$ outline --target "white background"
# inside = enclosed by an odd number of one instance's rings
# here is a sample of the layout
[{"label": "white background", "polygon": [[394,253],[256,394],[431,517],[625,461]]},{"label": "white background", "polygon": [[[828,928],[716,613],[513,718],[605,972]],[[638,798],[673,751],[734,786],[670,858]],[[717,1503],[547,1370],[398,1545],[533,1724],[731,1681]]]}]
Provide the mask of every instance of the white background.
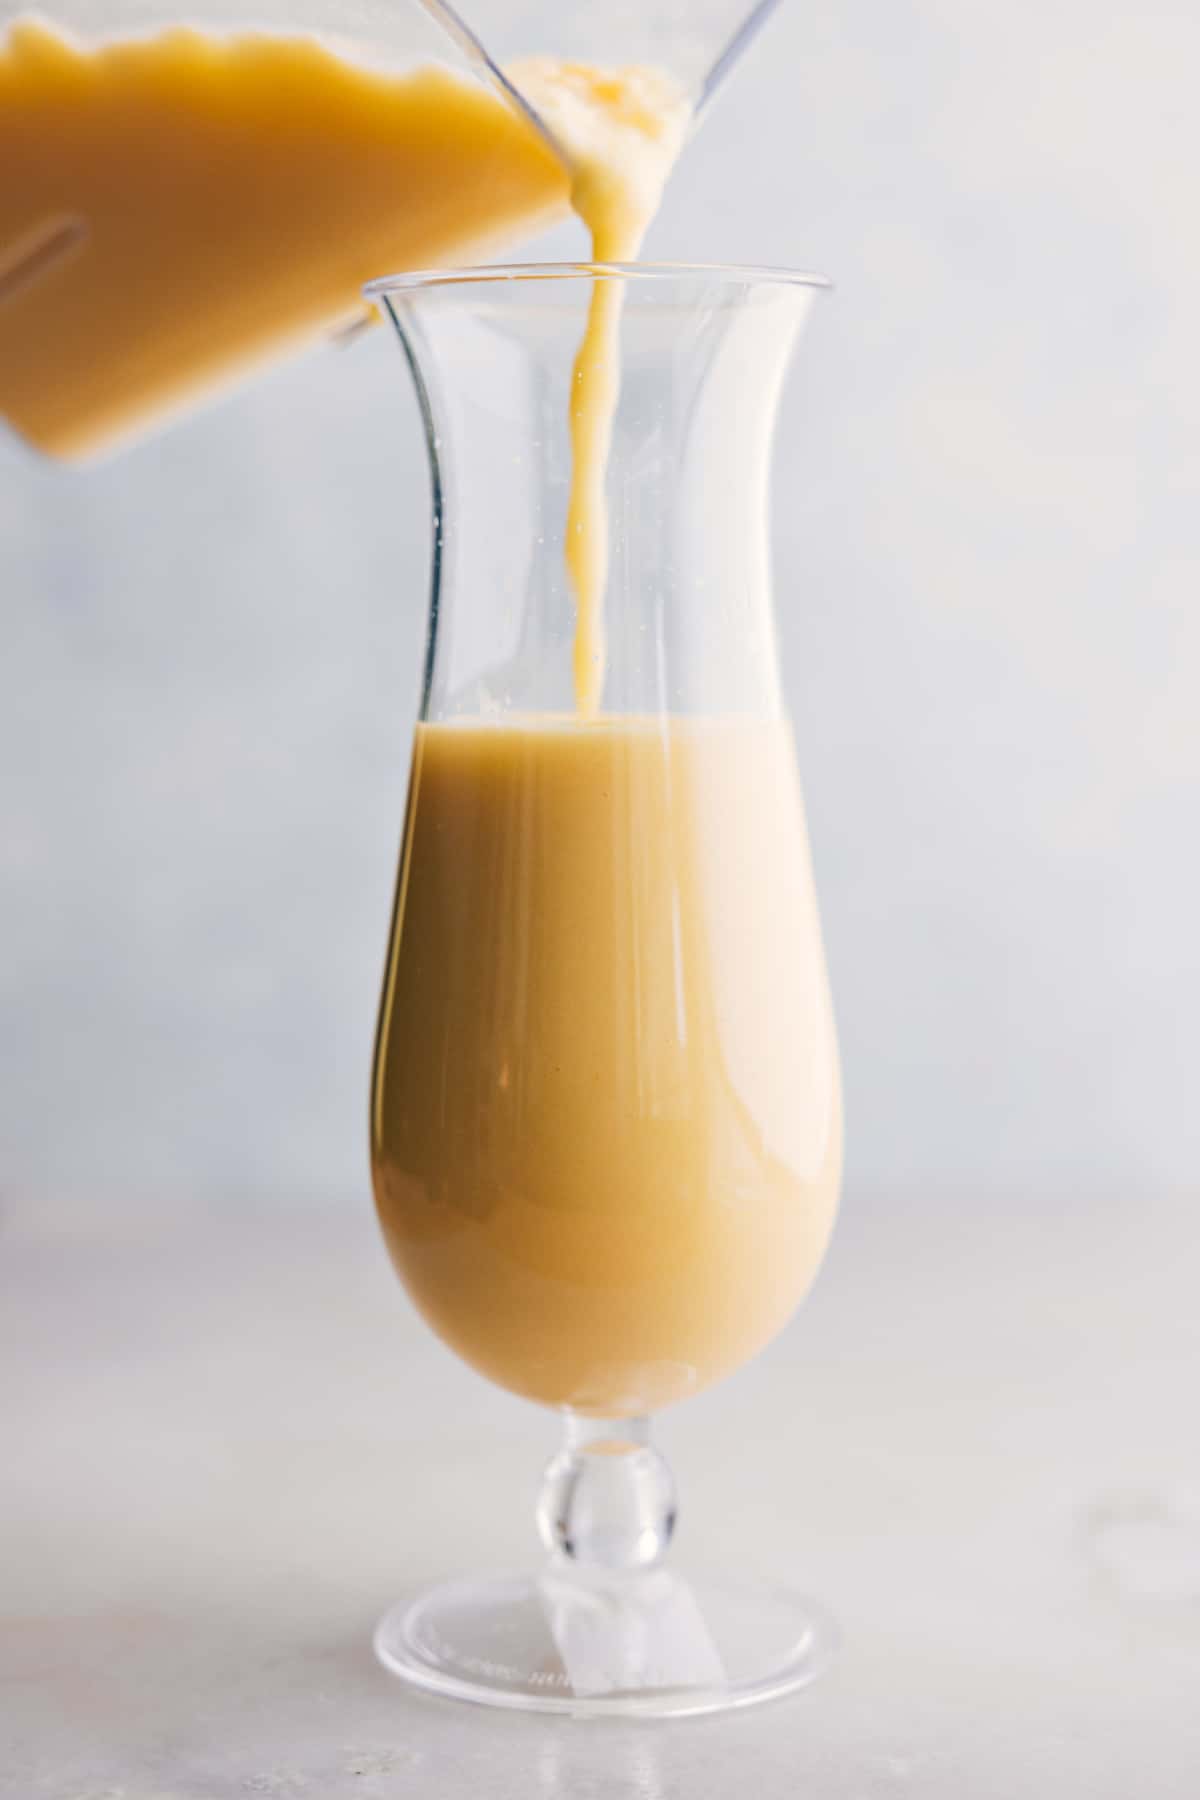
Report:
[{"label": "white background", "polygon": [[[806,781],[848,1083],[849,1193],[919,1207],[925,1198],[1173,1191],[1197,1176],[1198,861],[1197,540],[1200,533],[1200,268],[1195,203],[1200,13],[1180,3],[1117,7],[1072,0],[791,0],[755,48],[681,166],[648,254],[792,263],[832,273],[839,291],[816,312],[785,406],[776,495],[777,576],[787,680]],[[423,630],[427,495],[413,402],[398,352],[382,331],[350,352],[315,354],[104,468],[69,473],[0,444],[0,929],[0,1181],[24,1195],[215,1192],[318,1204],[365,1196],[364,1095]]]}]

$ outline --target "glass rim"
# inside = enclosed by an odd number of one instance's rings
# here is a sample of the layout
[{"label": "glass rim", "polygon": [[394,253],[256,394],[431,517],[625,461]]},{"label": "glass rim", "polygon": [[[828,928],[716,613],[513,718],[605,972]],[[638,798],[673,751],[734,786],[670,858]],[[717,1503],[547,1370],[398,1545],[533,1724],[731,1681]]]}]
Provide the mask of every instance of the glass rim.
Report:
[{"label": "glass rim", "polygon": [[378,277],[365,284],[361,292],[367,300],[410,297],[434,290],[505,283],[535,283],[597,278],[612,278],[649,283],[698,278],[734,285],[758,285],[830,291],[833,281],[821,274],[778,266],[667,262],[559,262],[515,263],[421,270]]}]

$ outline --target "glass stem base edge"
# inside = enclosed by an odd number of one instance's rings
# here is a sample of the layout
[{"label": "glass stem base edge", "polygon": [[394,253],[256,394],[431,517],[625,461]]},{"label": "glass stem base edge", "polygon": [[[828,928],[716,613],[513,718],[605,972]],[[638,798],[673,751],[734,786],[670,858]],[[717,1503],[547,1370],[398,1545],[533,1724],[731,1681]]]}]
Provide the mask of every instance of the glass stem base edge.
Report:
[{"label": "glass stem base edge", "polygon": [[588,1718],[661,1718],[699,1716],[777,1699],[811,1684],[827,1668],[839,1645],[836,1627],[816,1601],[786,1589],[698,1576],[691,1580],[666,1569],[615,1578],[585,1574],[554,1558],[541,1571],[454,1580],[402,1599],[383,1617],[374,1636],[376,1655],[387,1670],[411,1685],[442,1697],[501,1708]]}]

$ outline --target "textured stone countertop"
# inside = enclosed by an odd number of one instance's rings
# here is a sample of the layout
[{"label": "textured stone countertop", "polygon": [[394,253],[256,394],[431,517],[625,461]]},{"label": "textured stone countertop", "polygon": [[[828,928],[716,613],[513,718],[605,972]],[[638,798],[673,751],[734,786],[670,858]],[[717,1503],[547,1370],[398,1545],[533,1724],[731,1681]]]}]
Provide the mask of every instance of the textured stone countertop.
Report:
[{"label": "textured stone countertop", "polygon": [[474,1379],[422,1329],[393,1282],[361,1196],[339,1209],[213,1203],[51,1206],[8,1199],[0,1223],[0,1370],[8,1455],[0,1479],[0,1794],[7,1800],[461,1800],[676,1800],[1011,1800],[1191,1800],[1200,1790],[1200,1307],[1200,1238],[1185,1202],[868,1204],[850,1196],[827,1269],[803,1314],[759,1362],[664,1420],[659,1437],[681,1483],[680,1563],[779,1573],[817,1593],[838,1617],[846,1643],[833,1670],[800,1696],[733,1716],[665,1725],[608,1725],[512,1716],[414,1696],[377,1668],[368,1643],[375,1618],[395,1593],[426,1576],[533,1559],[530,1507],[554,1422]]}]

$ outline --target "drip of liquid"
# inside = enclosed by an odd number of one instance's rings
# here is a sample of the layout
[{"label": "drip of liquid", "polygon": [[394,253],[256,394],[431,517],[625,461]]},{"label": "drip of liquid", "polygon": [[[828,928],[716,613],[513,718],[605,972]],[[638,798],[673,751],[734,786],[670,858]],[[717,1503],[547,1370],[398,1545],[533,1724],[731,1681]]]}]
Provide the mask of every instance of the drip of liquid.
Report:
[{"label": "drip of liquid", "polygon": [[[572,169],[571,205],[591,234],[593,262],[621,264],[635,260],[686,135],[692,112],[688,97],[665,74],[641,66],[607,73],[586,66],[539,58],[518,63],[510,73],[568,153]],[[624,290],[621,282],[595,280],[587,325],[573,371],[570,421],[573,464],[565,553],[577,610],[573,665],[576,708],[586,718],[599,712],[605,672],[604,600],[609,564],[609,530],[605,480],[619,390],[619,332]]]}]

